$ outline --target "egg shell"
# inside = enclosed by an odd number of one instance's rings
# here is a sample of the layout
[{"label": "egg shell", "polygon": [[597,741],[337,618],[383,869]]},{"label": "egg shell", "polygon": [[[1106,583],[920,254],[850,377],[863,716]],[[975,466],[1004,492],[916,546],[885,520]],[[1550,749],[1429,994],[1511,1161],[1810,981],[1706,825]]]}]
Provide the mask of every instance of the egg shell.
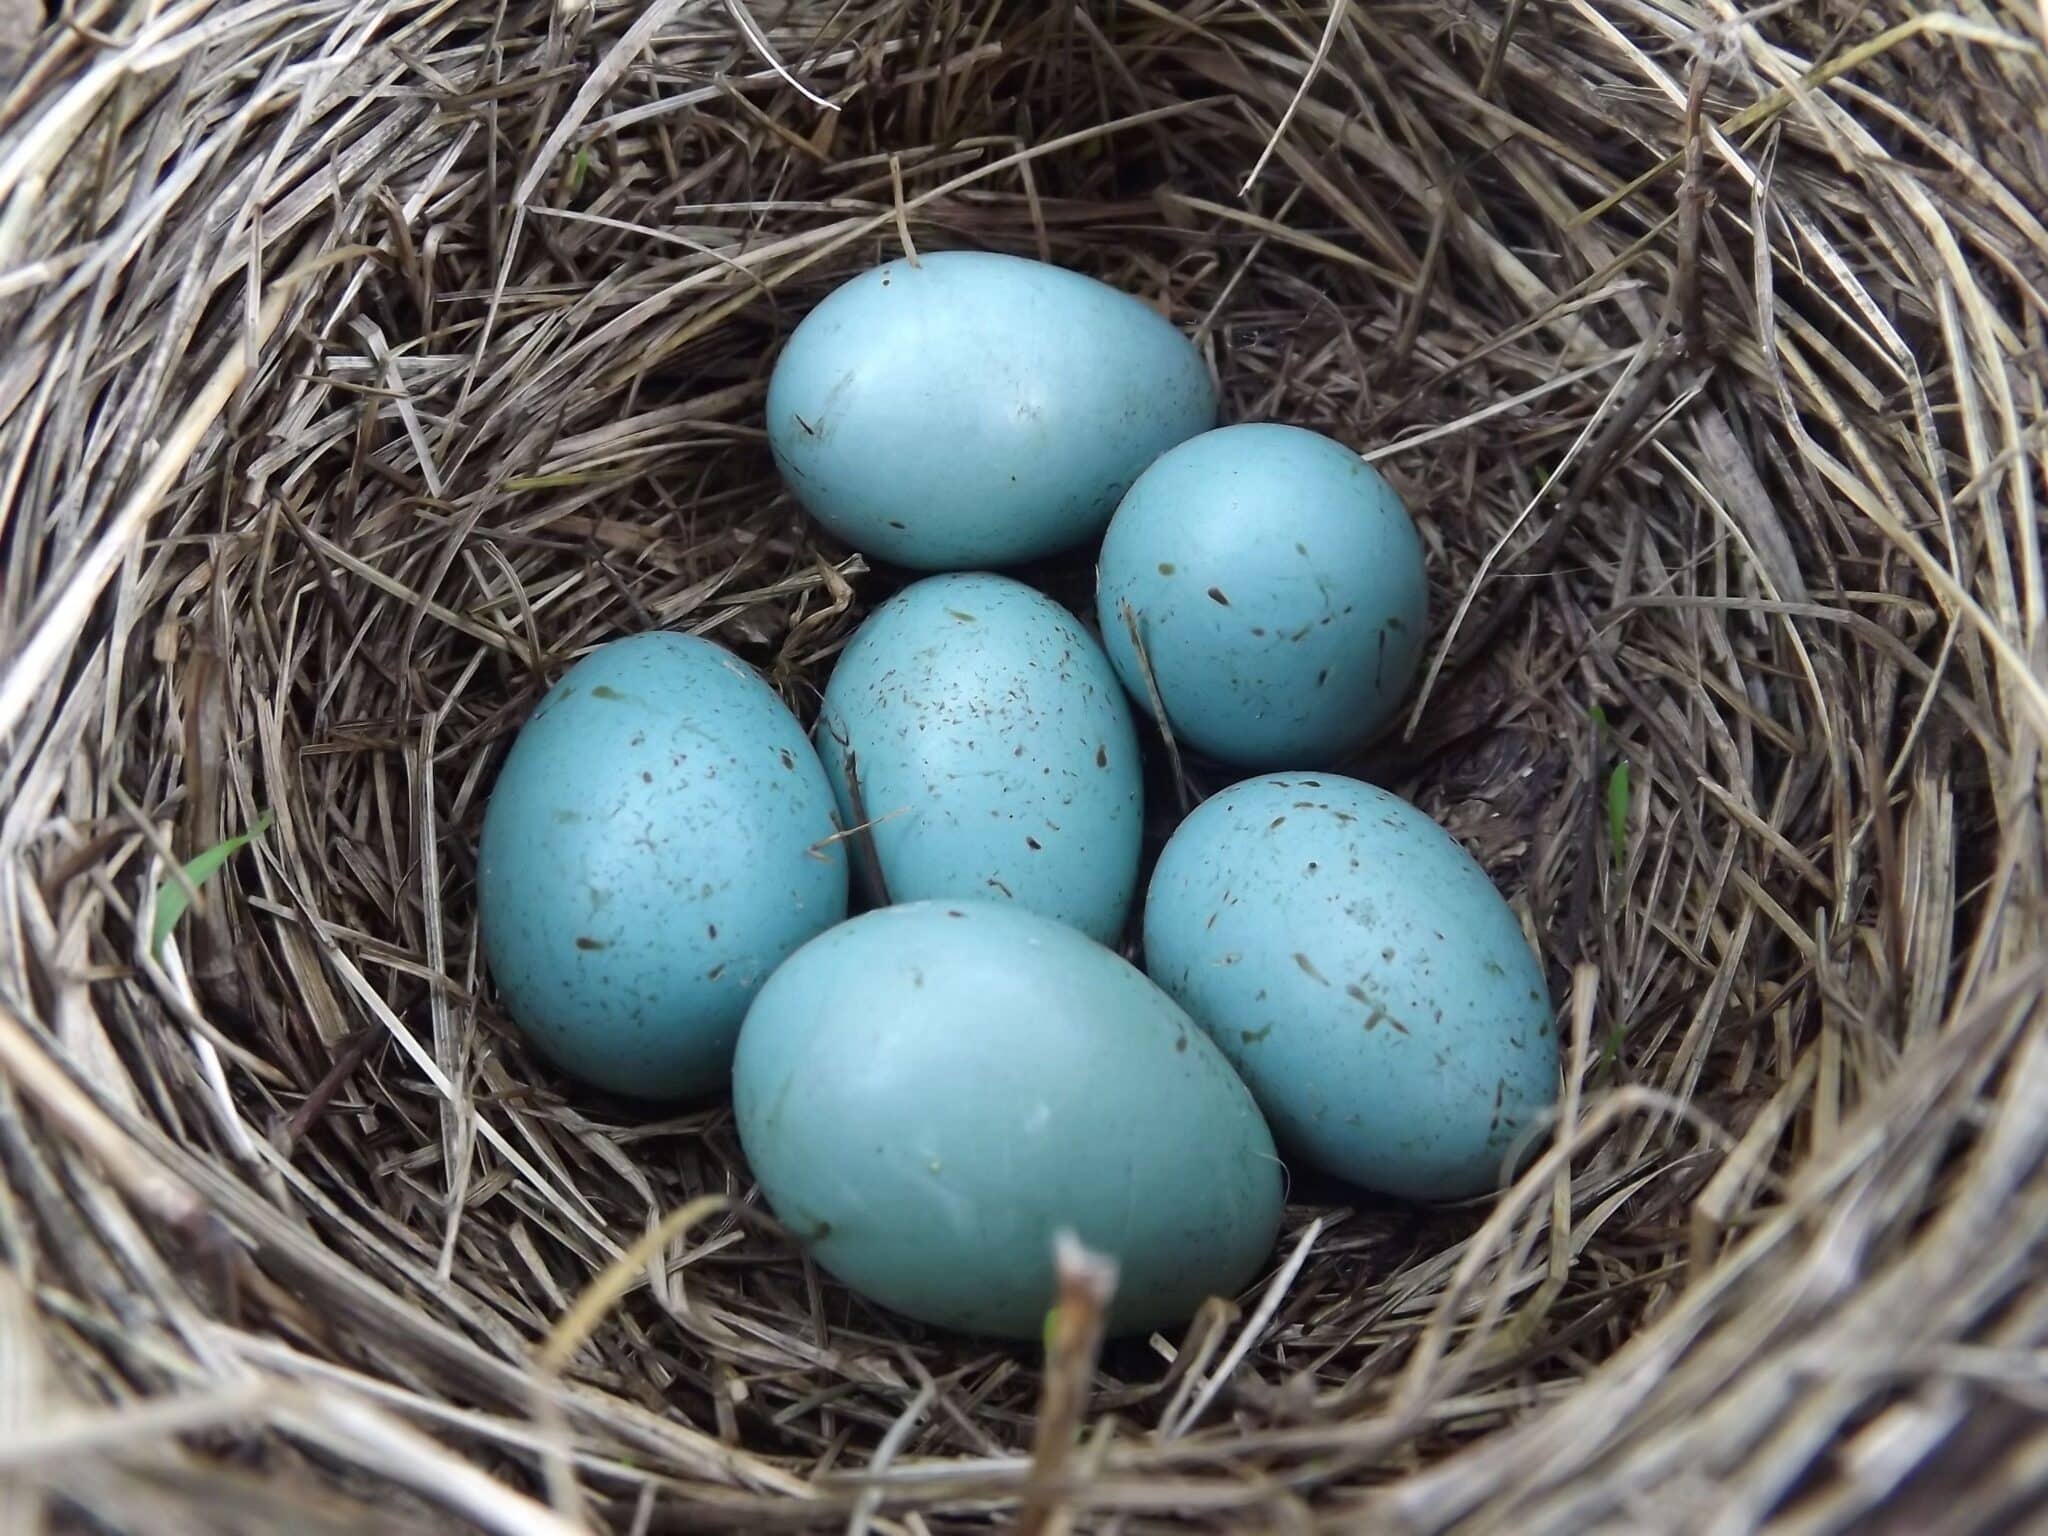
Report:
[{"label": "egg shell", "polygon": [[648,1099],[681,1099],[723,1088],[745,1007],[777,963],[846,913],[848,884],[828,782],[799,723],[757,673],[712,641],[653,632],[611,642],[590,653],[559,680],[520,731],[491,791],[479,848],[478,895],[484,956],[504,1006],[539,1051],[572,1076],[622,1094]]},{"label": "egg shell", "polygon": [[1514,915],[1476,861],[1422,812],[1374,786],[1326,774],[1282,774],[1251,779],[1215,795],[1190,814],[1164,848],[1150,883],[1143,927],[1147,970],[1214,1038],[1256,1095],[1283,1150],[1356,1184],[1417,1200],[1455,1200],[1493,1189],[1521,1135],[1556,1098],[1560,1049],[1542,972]]},{"label": "egg shell", "polygon": [[1129,705],[1100,647],[1072,613],[1031,588],[1004,576],[969,572],[931,577],[911,585],[874,611],[847,647],[828,682],[815,735],[846,826],[866,826],[886,895],[895,902],[944,897],[1011,901],[1109,943],[1122,932],[1138,884],[1143,812],[1139,748]]},{"label": "egg shell", "polygon": [[1167,720],[1178,740],[1215,759],[1247,767],[1304,767],[1327,762],[1366,739],[1390,718],[1414,677],[1422,653],[1427,615],[1427,584],[1420,536],[1395,493],[1361,457],[1327,437],[1287,425],[1245,424],[1208,431],[1167,452],[1137,480],[1118,508],[1103,541],[1098,570],[1098,617],[1111,658],[1130,692],[1150,713],[1149,692],[1125,612],[1135,615]]},{"label": "egg shell", "polygon": [[853,919],[802,948],[774,974],[748,1014],[734,1063],[734,1115],[748,1160],[773,1210],[823,1267],[869,1298],[915,1319],[963,1331],[1036,1340],[1054,1298],[1053,1235],[1064,1228],[1120,1264],[1111,1331],[1139,1331],[1182,1323],[1209,1295],[1235,1295],[1270,1254],[1282,1209],[1281,1166],[1252,1097],[1200,1030],[1137,969],[1069,928],[1007,905],[938,902],[884,908]]},{"label": "egg shell", "polygon": [[1158,453],[1214,424],[1218,399],[1206,365],[1187,338],[1140,300],[1079,273],[1027,259],[979,252],[934,252],[867,271],[834,291],[797,325],[774,368],[767,395],[767,435],[778,466],[796,497],[825,527],[858,550],[902,566],[930,571],[1003,566],[1050,555],[1098,536],[1119,498]]}]

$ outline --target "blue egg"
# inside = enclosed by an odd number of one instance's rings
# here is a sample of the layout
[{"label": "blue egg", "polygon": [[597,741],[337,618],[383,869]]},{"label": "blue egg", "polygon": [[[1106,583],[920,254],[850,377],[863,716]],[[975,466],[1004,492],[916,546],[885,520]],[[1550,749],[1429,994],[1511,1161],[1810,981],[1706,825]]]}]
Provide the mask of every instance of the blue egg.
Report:
[{"label": "blue egg", "polygon": [[1100,647],[1072,613],[1024,584],[995,574],[932,576],[902,591],[872,613],[838,661],[825,693],[815,736],[847,827],[868,826],[856,854],[861,869],[870,838],[881,889],[869,894],[898,902],[943,897],[1011,901],[1109,943],[1121,933],[1137,886],[1143,810],[1138,742],[1128,704]]},{"label": "blue egg", "polygon": [[1150,712],[1149,694],[1130,626],[1134,617],[1168,722],[1178,741],[1220,761],[1248,767],[1302,767],[1327,762],[1365,740],[1390,718],[1418,670],[1427,615],[1427,587],[1420,536],[1393,490],[1358,455],[1322,435],[1281,425],[1248,424],[1207,431],[1166,453],[1137,480],[1115,513],[1101,548],[1097,613],[1111,658],[1132,695]]},{"label": "blue egg", "polygon": [[1542,971],[1513,913],[1476,862],[1434,822],[1404,801],[1370,785],[1329,775],[1289,773],[1246,780],[1201,804],[1170,838],[1152,876],[1144,919],[1146,969],[1211,1035],[1252,1088],[1284,1151],[1365,1187],[1418,1200],[1460,1199],[1493,1189],[1524,1134],[1556,1099],[1560,1052]]},{"label": "blue egg", "polygon": [[1036,1340],[1054,1298],[1053,1237],[1063,1228],[1117,1261],[1121,1272],[1109,1326],[1118,1334],[1181,1324],[1211,1295],[1232,1296],[1254,1277],[1271,1250],[1283,1206],[1281,1172],[1268,1130],[1244,1085],[1184,1013],[1132,966],[1068,928],[1010,906],[944,902],[901,905],[860,916],[806,945],[776,972],[748,1012],[734,1064],[734,1117],[748,1161],[773,1210],[823,1267],[869,1298],[915,1319],[965,1331]]},{"label": "blue egg", "polygon": [[676,1100],[723,1088],[744,1010],[772,969],[802,943],[846,915],[848,886],[828,782],[798,722],[758,674],[711,641],[654,632],[604,644],[565,673],[519,732],[491,792],[478,853],[478,902],[485,961],[507,1011],[539,1051],[575,1078],[633,1097]]},{"label": "blue egg", "polygon": [[934,252],[867,271],[833,292],[796,327],[775,367],[767,394],[768,438],[778,466],[798,500],[831,532],[868,555],[922,571],[1004,566],[1053,554],[1098,536],[1121,495],[1160,452],[1214,424],[1218,400],[1204,361],[1183,334],[1139,300],[1083,275],[1036,261],[979,252]]}]

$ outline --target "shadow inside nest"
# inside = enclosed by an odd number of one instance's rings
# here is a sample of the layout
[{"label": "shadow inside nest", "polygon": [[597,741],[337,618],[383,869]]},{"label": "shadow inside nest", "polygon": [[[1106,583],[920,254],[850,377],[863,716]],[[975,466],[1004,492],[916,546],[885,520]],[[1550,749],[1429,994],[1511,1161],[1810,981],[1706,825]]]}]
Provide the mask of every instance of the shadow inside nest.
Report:
[{"label": "shadow inside nest", "polygon": [[[789,152],[740,106],[671,126],[677,164],[709,154],[684,197],[638,153],[594,143],[549,183],[520,230],[503,225],[517,165],[462,187],[433,226],[438,254],[384,259],[361,287],[343,349],[317,349],[306,371],[358,407],[295,436],[268,592],[296,591],[294,620],[329,664],[279,675],[306,741],[277,782],[334,828],[312,869],[326,913],[425,953],[435,930],[460,1023],[435,1022],[433,976],[395,979],[391,1003],[461,1081],[461,1113],[508,1116],[556,1176],[552,1199],[535,1204],[503,1172],[448,1179],[425,1086],[372,1037],[355,1083],[294,1124],[340,1179],[368,1177],[390,1216],[453,1233],[456,1279],[501,1312],[542,1322],[600,1261],[594,1230],[629,1232],[653,1213],[705,1192],[756,1199],[723,1103],[672,1111],[569,1085],[522,1046],[476,968],[472,884],[476,832],[501,752],[546,687],[575,656],[615,635],[664,626],[712,635],[761,668],[808,725],[831,662],[863,616],[913,577],[854,556],[807,521],[773,473],[760,421],[766,371],[795,321],[846,275],[901,252],[888,167],[867,147],[916,139],[917,91],[876,85],[836,120],[833,156]],[[1044,255],[1139,294],[1198,337],[1222,384],[1225,420],[1285,419],[1367,450],[1467,413],[1517,371],[1551,368],[1547,352],[1502,350],[1490,370],[1442,379],[1455,352],[1492,344],[1514,316],[1455,308],[1397,353],[1405,293],[1371,262],[1345,261],[1328,210],[1306,217],[1299,174],[1275,168],[1239,219],[1200,198],[1254,143],[1211,82],[1167,56],[1140,100],[1080,105],[1041,61],[992,71],[900,167],[918,245]],[[652,1409],[675,1409],[762,1454],[802,1456],[886,1430],[919,1379],[944,1380],[962,1410],[931,1420],[912,1443],[920,1455],[1024,1450],[1038,1409],[1038,1351],[994,1346],[894,1319],[845,1291],[761,1222],[716,1219],[690,1238],[689,1259],[599,1327],[590,1377]],[[1571,853],[1577,702],[1543,680],[1538,627],[1447,683],[1420,728],[1344,765],[1417,798],[1475,850],[1540,933],[1551,917],[1528,870]],[[1442,1262],[1479,1227],[1486,1205],[1425,1212],[1297,1170],[1280,1258],[1314,1220],[1320,1232],[1268,1331],[1307,1366],[1243,1372],[1241,1410],[1275,1423],[1314,1422],[1385,1374],[1438,1283],[1416,1261]],[[1439,632],[1527,474],[1513,450],[1481,469],[1458,451],[1389,462],[1425,529]],[[1100,1365],[1099,1402],[1144,1422],[1219,1345],[1228,1311],[1198,1320],[1186,1337],[1111,1341]],[[1238,775],[1188,755],[1172,764],[1153,730],[1146,741],[1150,862],[1182,810]],[[1094,552],[1086,548],[1013,573],[1090,614]],[[952,193],[943,188],[986,157],[944,144],[1041,142],[1075,140]],[[442,883],[423,901],[412,863],[424,837],[434,842]],[[365,1138],[379,1096],[414,1106]],[[417,792],[400,799],[381,784],[395,755]],[[798,253],[787,277],[754,255],[781,245]],[[1358,196],[1391,194],[1361,169]],[[707,147],[738,131],[746,154]]]}]

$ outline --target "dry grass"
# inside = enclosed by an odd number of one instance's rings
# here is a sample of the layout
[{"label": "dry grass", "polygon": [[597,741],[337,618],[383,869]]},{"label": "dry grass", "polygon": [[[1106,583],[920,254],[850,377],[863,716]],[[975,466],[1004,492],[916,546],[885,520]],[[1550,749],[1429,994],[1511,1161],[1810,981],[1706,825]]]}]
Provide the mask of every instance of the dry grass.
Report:
[{"label": "dry grass", "polygon": [[[482,5],[423,0],[81,0],[44,34],[0,119],[0,1526],[153,1530],[958,1530],[1023,1517],[1030,1529],[1985,1530],[2016,1526],[2047,1477],[2048,883],[2041,819],[2048,655],[2040,528],[2048,412],[2048,15],[2030,0],[1978,0],[1916,20],[1906,0],[1369,3],[1365,0]],[[723,1108],[655,1121],[560,1087],[510,1037],[479,976],[470,889],[474,828],[498,753],[547,680],[584,647],[653,624],[713,634],[762,665],[800,710],[884,579],[814,537],[773,482],[759,420],[766,364],[796,316],[908,235],[1046,255],[1146,295],[1203,338],[1235,418],[1282,416],[1367,449],[1423,515],[1442,650],[1410,735],[1361,766],[1443,816],[1511,892],[1570,1001],[1571,1080],[1553,1149],[1494,1207],[1425,1215],[1299,1188],[1269,1286],[1178,1337],[1061,1354],[1046,1400],[1087,1427],[1039,1439],[1055,1481],[1031,1477],[1040,1361],[899,1325],[820,1279],[760,1217]],[[276,823],[151,956],[152,896],[172,867],[272,810]],[[536,1351],[594,1278],[684,1202],[709,1197],[659,1240],[558,1377]],[[1607,820],[1616,761],[1630,769],[1619,839]],[[1045,574],[1071,597],[1085,560]]]}]

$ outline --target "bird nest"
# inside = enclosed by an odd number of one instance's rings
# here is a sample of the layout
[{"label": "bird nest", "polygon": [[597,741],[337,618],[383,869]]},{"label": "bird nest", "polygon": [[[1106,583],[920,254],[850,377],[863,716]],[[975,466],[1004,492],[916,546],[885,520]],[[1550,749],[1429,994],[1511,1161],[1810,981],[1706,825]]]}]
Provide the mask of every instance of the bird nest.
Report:
[{"label": "bird nest", "polygon": [[[2030,3],[1461,0],[1461,4],[570,0],[67,0],[61,16],[0,10],[0,445],[0,1527],[147,1531],[1146,1530],[1935,1530],[2017,1528],[2042,1471],[2040,1348],[2048,1337],[2048,878],[2041,819],[2048,655],[2041,535],[2048,373],[2048,18]],[[891,582],[801,518],[773,476],[761,418],[767,368],[794,322],[839,280],[909,245],[1036,254],[1140,294],[1199,340],[1233,419],[1298,422],[1362,450],[1417,511],[1434,589],[1428,676],[1399,728],[1349,769],[1413,797],[1480,856],[1537,941],[1561,1005],[1567,1067],[1559,1124],[1497,1200],[1423,1212],[1300,1180],[1269,1270],[1173,1336],[1020,1350],[913,1328],[824,1278],[762,1212],[722,1103],[657,1117],[565,1084],[512,1035],[478,962],[472,879],[479,814],[511,733],[569,661],[606,638],[661,627],[711,635],[754,662],[807,719],[837,649]],[[1088,590],[1086,556],[1032,574],[1069,600]]]}]

